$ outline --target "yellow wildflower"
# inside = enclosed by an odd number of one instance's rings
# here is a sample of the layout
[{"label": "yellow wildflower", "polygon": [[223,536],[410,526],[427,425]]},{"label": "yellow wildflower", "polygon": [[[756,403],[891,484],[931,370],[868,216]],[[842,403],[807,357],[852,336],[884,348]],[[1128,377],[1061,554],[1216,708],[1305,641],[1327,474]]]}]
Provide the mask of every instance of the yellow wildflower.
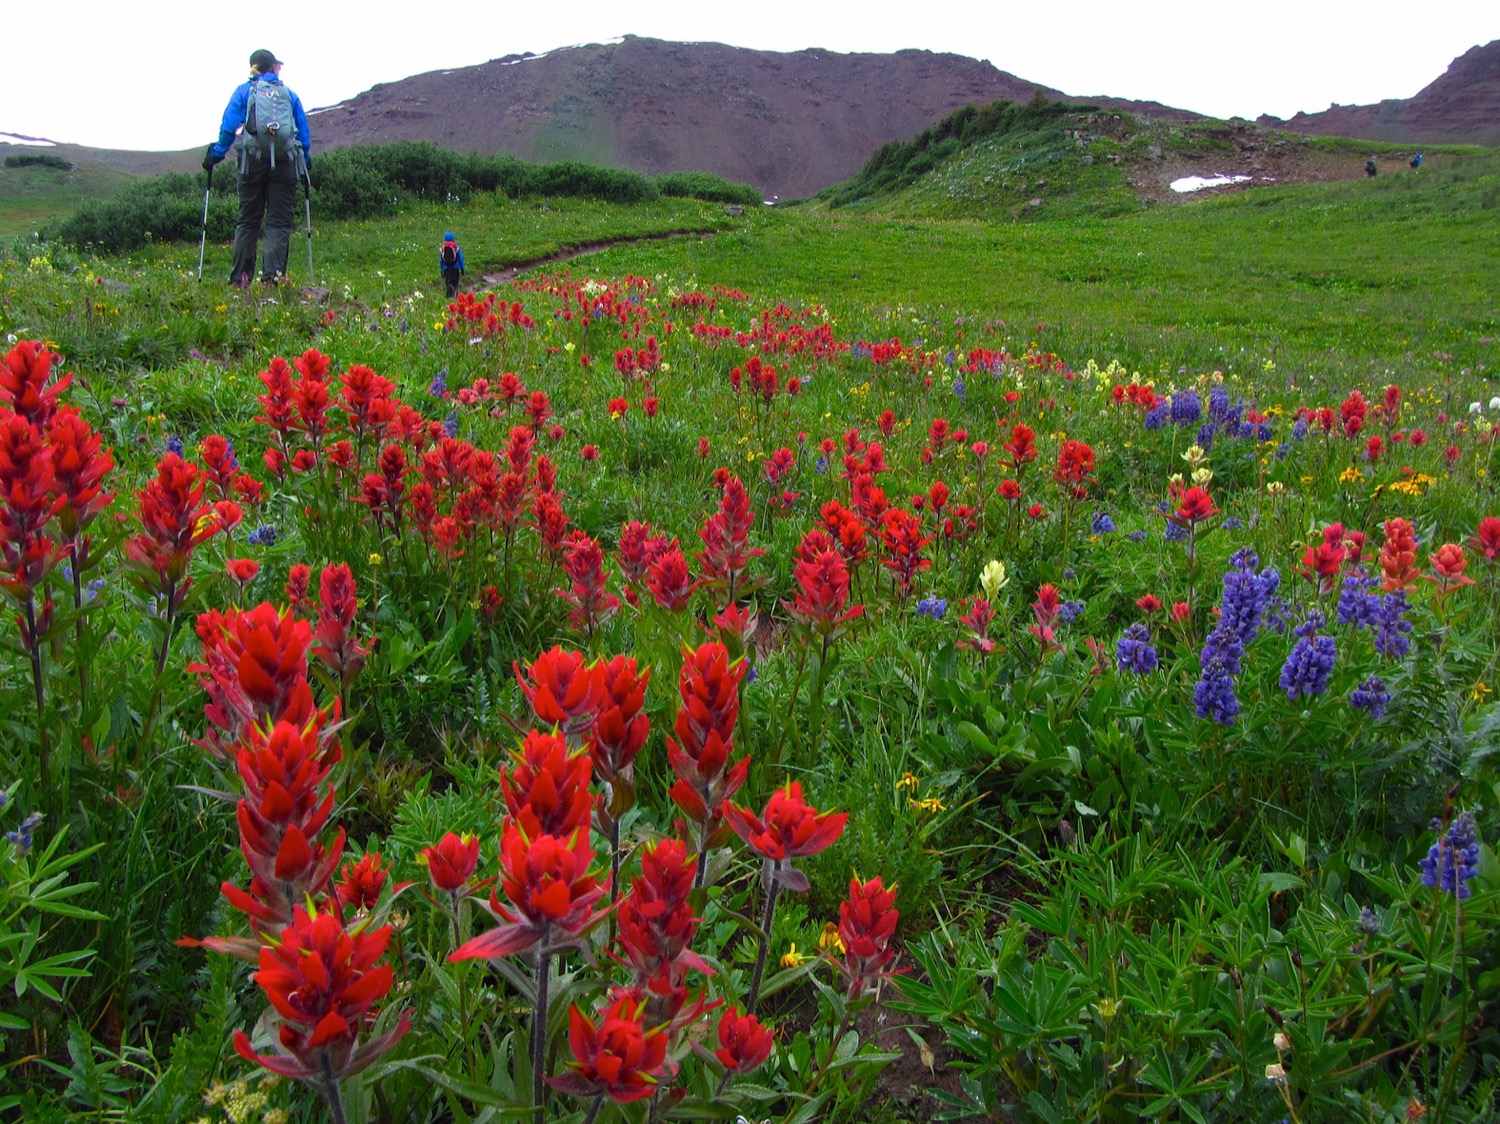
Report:
[{"label": "yellow wildflower", "polygon": [[932,814],[946,810],[946,806],[936,796],[923,799],[910,801],[910,806],[914,810]]},{"label": "yellow wildflower", "polygon": [[373,567],[380,567],[383,563],[383,559],[380,553],[372,552],[368,557],[368,564]]},{"label": "yellow wildflower", "polygon": [[826,923],[819,938],[819,948],[823,950],[835,950],[841,954],[846,953],[846,948],[839,934],[837,924],[831,921]]},{"label": "yellow wildflower", "polygon": [[1339,477],[1339,483],[1359,483],[1363,478],[1361,470],[1353,466],[1350,466],[1342,471]]},{"label": "yellow wildflower", "polygon": [[1471,693],[1471,698],[1476,702],[1482,703],[1489,694],[1493,693],[1491,688],[1485,683],[1481,681],[1476,683]]},{"label": "yellow wildflower", "polygon": [[906,790],[910,790],[914,791],[919,787],[920,783],[919,779],[911,772],[904,772],[901,778],[896,782],[895,787],[897,791]]},{"label": "yellow wildflower", "polygon": [[807,954],[799,953],[794,941],[790,946],[789,951],[780,958],[780,966],[784,968],[795,968],[799,966],[808,959]]}]

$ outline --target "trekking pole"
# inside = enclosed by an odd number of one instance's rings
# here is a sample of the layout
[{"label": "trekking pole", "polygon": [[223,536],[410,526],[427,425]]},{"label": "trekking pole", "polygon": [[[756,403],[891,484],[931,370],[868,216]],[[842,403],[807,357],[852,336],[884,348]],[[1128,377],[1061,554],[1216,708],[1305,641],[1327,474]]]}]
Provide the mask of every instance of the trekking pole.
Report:
[{"label": "trekking pole", "polygon": [[213,169],[209,168],[206,172],[206,186],[204,198],[202,225],[200,240],[200,252],[198,261],[197,280],[201,283],[203,269],[210,195],[212,187]]},{"label": "trekking pole", "polygon": [[303,175],[303,181],[306,193],[305,200],[306,226],[309,284],[310,286],[315,284],[312,243],[313,233],[310,208],[311,192],[310,173],[304,168]]}]

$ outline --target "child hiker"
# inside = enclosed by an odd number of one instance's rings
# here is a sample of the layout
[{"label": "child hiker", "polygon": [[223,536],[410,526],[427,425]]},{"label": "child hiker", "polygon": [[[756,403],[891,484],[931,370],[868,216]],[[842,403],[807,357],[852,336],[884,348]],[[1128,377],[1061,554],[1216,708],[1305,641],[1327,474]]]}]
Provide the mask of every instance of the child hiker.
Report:
[{"label": "child hiker", "polygon": [[462,250],[458,245],[452,232],[445,232],[444,239],[439,252],[439,262],[443,281],[445,285],[447,298],[451,300],[456,297],[461,279],[465,271],[465,264]]}]

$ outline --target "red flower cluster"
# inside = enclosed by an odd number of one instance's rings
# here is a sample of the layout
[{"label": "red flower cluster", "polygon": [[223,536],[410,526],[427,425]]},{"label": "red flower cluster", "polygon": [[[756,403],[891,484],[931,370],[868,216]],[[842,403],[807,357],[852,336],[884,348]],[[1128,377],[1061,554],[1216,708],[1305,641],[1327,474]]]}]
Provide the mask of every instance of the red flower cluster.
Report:
[{"label": "red flower cluster", "polygon": [[739,715],[739,685],[747,666],[742,660],[731,663],[724,644],[710,640],[694,650],[685,650],[679,681],[681,704],[674,722],[675,737],[667,740],[669,762],[677,778],[670,790],[671,797],[692,821],[700,826],[703,852],[720,842],[724,831],[721,806],[740,789],[748,772],[749,757],[730,765],[736,723]]},{"label": "red flower cluster", "polygon": [[896,955],[890,945],[900,913],[894,908],[895,888],[885,889],[880,878],[876,877],[865,883],[851,878],[848,900],[840,904],[839,936],[845,951],[844,970],[850,980],[849,1001],[855,1000],[869,983],[892,975],[889,966]]},{"label": "red flower cluster", "polygon": [[277,1074],[322,1085],[360,1072],[393,1047],[411,1027],[410,1012],[402,1012],[394,1028],[358,1046],[359,1036],[374,1023],[373,1005],[387,996],[393,982],[390,966],[376,964],[388,945],[391,929],[386,925],[371,931],[346,929],[336,913],[310,911],[298,905],[292,922],[283,929],[276,944],[259,950],[260,969],[254,978],[283,1022],[279,1033],[280,1053],[258,1054],[243,1031],[236,1031],[233,1044],[240,1056]]}]

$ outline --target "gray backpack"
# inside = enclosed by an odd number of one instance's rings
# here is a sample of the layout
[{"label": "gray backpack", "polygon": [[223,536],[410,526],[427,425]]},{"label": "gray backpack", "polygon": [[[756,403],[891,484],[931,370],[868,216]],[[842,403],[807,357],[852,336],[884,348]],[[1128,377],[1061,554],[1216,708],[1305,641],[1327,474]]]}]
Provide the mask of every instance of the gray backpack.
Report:
[{"label": "gray backpack", "polygon": [[256,80],[251,83],[246,118],[241,143],[246,151],[268,161],[273,168],[279,159],[294,158],[299,149],[291,92],[279,82]]}]

